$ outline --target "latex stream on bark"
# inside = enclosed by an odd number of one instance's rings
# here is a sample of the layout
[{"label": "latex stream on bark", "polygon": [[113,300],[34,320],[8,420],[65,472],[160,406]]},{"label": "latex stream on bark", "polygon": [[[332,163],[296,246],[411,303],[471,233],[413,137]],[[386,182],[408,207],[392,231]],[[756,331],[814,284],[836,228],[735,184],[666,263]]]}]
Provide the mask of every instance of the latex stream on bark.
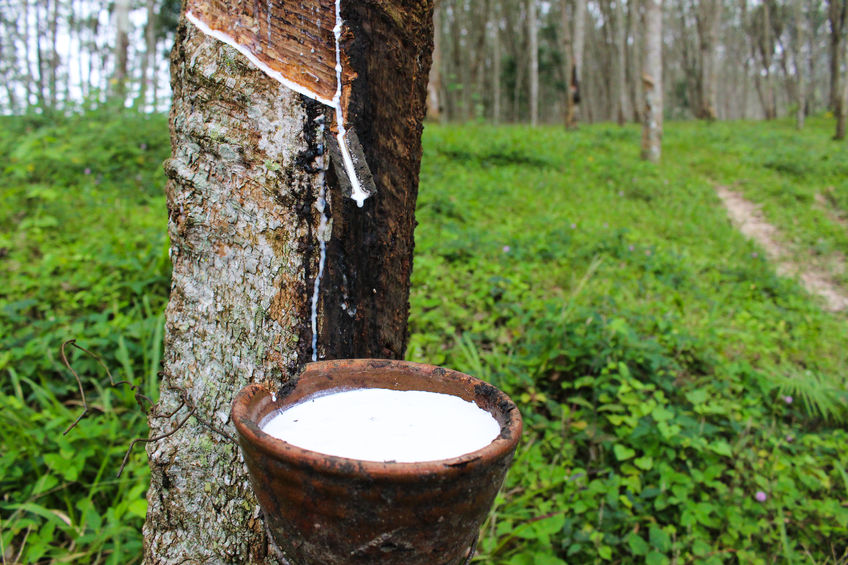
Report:
[{"label": "latex stream on bark", "polygon": [[[312,73],[306,68],[311,62],[304,52],[299,54],[305,60],[282,62],[278,61],[261,48],[261,42],[240,41],[229,33],[218,28],[232,19],[239,21],[239,14],[214,13],[215,7],[226,13],[228,4],[209,3],[205,13],[196,13],[191,10],[192,2],[186,12],[186,18],[204,33],[233,47],[243,55],[254,65],[270,77],[296,92],[334,108],[338,133],[336,135],[343,170],[351,187],[350,196],[361,208],[371,193],[364,186],[357,172],[347,134],[344,117],[342,62],[340,41],[344,23],[341,17],[341,0],[335,0],[335,15],[333,28],[335,89],[331,99],[321,92],[327,90],[326,79],[323,83],[319,74]],[[267,15],[267,43],[271,44],[274,40],[272,33],[272,6],[269,4]],[[357,155],[356,160],[360,168],[368,168],[363,155]],[[314,85],[307,86],[304,77],[314,77]],[[321,25],[321,18],[315,20],[320,31]],[[316,48],[312,47],[309,54],[315,56]],[[297,69],[300,76],[295,76],[293,69]]]}]

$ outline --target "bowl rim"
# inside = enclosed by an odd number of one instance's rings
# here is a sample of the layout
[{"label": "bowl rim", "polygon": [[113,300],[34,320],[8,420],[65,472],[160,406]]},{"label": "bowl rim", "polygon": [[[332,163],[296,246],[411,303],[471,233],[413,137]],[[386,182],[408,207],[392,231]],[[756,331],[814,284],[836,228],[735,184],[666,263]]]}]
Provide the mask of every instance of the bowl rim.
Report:
[{"label": "bowl rim", "polygon": [[[411,480],[422,475],[436,475],[446,477],[497,463],[500,459],[511,458],[521,436],[523,424],[518,407],[507,394],[485,381],[457,371],[433,365],[404,361],[380,359],[342,359],[308,363],[300,375],[275,392],[269,383],[252,383],[243,388],[234,399],[231,414],[243,451],[245,444],[289,465],[337,475],[365,475],[372,479],[384,477],[399,480],[407,477]],[[329,370],[341,371],[396,374],[400,371],[406,371],[424,379],[436,379],[457,381],[472,388],[476,394],[493,395],[492,404],[500,408],[506,421],[501,426],[501,432],[491,443],[477,450],[453,458],[416,462],[385,462],[362,460],[326,454],[300,447],[265,433],[256,422],[248,416],[249,407],[265,398],[279,396],[273,402],[278,406],[300,383],[312,378],[326,375]],[[338,388],[344,390],[343,386],[325,388]]]}]

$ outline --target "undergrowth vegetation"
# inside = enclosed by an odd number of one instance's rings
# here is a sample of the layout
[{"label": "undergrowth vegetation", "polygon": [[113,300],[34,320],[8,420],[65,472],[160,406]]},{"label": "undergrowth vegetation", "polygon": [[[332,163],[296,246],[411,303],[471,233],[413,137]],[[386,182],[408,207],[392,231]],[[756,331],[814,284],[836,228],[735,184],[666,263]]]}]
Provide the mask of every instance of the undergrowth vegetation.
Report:
[{"label": "undergrowth vegetation", "polygon": [[[846,384],[848,322],[844,314],[829,314],[793,280],[778,277],[759,249],[734,231],[713,191],[714,182],[733,186],[758,203],[803,252],[846,252],[848,241],[831,223],[848,212],[845,150],[829,141],[830,124],[815,119],[800,135],[787,124],[668,124],[662,165],[655,167],[638,161],[638,128],[598,125],[567,133],[558,128],[427,126],[418,213],[409,359],[450,366],[483,377],[508,391],[521,406],[526,432],[506,484],[484,529],[476,562],[497,565],[584,563],[845,563],[848,559],[848,402]],[[0,122],[0,270],[0,441],[0,550],[6,562],[139,562],[148,473],[143,449],[137,448],[120,480],[114,477],[130,439],[146,434],[146,423],[130,390],[107,388],[96,361],[73,354],[96,414],[66,436],[61,434],[81,411],[76,383],[59,359],[59,345],[69,337],[100,354],[119,378],[131,378],[147,396],[156,397],[169,271],[161,163],[169,151],[165,117],[102,113],[46,122],[38,118],[3,118]]]}]

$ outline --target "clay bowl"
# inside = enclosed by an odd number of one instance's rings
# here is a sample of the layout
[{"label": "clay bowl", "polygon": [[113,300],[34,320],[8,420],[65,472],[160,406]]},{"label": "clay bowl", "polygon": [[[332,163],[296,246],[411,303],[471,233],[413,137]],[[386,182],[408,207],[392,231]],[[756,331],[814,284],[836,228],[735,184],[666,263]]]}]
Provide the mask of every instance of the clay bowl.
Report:
[{"label": "clay bowl", "polygon": [[[274,539],[293,565],[327,565],[361,563],[416,565],[457,565],[466,562],[509,466],[522,430],[520,412],[508,396],[491,385],[467,375],[441,367],[398,361],[364,359],[328,361],[309,364],[300,376],[274,392],[262,384],[249,385],[235,398],[232,415],[252,484]],[[499,436],[486,447],[456,458],[419,463],[373,462],[326,455],[291,445],[262,432],[261,426],[277,412],[318,392],[358,388],[380,388],[430,391],[458,396],[490,412],[502,428]]]}]

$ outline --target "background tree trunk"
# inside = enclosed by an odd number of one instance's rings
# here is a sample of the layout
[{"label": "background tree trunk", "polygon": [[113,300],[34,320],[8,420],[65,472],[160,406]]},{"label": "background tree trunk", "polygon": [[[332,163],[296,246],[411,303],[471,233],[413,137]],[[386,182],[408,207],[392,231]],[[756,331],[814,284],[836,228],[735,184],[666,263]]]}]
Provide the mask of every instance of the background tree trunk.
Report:
[{"label": "background tree trunk", "polygon": [[[836,114],[837,121],[836,126],[835,140],[844,140],[846,137],[846,121],[848,121],[848,70],[846,68],[839,81],[841,90],[838,99],[838,111]],[[841,57],[842,61],[848,61],[848,40],[843,38],[842,45],[842,53]]]},{"label": "background tree trunk", "polygon": [[441,51],[440,47],[441,27],[441,8],[439,0],[435,0],[435,6],[433,12],[433,33],[434,35],[432,57],[433,63],[430,69],[427,94],[427,116],[429,120],[442,121],[441,102],[442,81],[441,78]]},{"label": "background tree trunk", "polygon": [[145,26],[145,51],[142,58],[141,79],[139,99],[143,109],[145,105],[149,105],[152,109],[156,109],[155,91],[150,88],[152,82],[151,75],[156,76],[156,23],[155,0],[146,0],[146,14],[147,20]]},{"label": "background tree trunk", "polygon": [[113,78],[114,82],[114,91],[115,95],[122,103],[126,93],[126,85],[128,70],[129,23],[130,0],[116,0],[115,7],[116,36],[114,49],[115,55],[115,66]]},{"label": "background tree trunk", "polygon": [[625,125],[628,113],[627,108],[626,67],[626,28],[624,4],[624,0],[614,0],[615,4],[614,13],[614,23],[615,59],[613,83],[612,91],[615,98],[615,119],[619,125]]},{"label": "background tree trunk", "polygon": [[52,7],[52,12],[49,17],[50,49],[49,70],[48,81],[49,103],[51,109],[57,109],[58,97],[58,81],[57,77],[60,60],[57,43],[58,43],[59,0],[53,0]]},{"label": "background tree trunk", "polygon": [[792,47],[792,57],[795,75],[795,98],[797,106],[796,111],[796,126],[798,130],[804,127],[806,112],[806,97],[805,70],[806,63],[803,51],[806,45],[806,37],[807,19],[804,13],[803,4],[804,0],[793,0],[792,4],[793,10],[794,28],[794,32],[791,43]]},{"label": "background tree trunk", "polygon": [[662,41],[662,5],[661,0],[644,0],[644,9],[645,31],[644,36],[643,83],[644,101],[642,145],[641,152],[642,159],[658,163],[661,155],[661,145],[663,121]]},{"label": "background tree trunk", "polygon": [[839,111],[841,99],[840,79],[843,53],[842,48],[845,33],[846,13],[848,9],[848,0],[828,0],[828,20],[830,28],[828,52],[830,68],[830,76],[828,106],[836,115]]},{"label": "background tree trunk", "polygon": [[641,0],[629,0],[627,7],[627,40],[626,49],[627,59],[626,67],[627,87],[632,113],[632,120],[637,123],[642,123],[642,113],[644,108],[643,91],[643,82],[640,77],[640,70],[642,66],[644,51],[643,45],[644,39],[644,34],[639,32],[645,28],[640,23],[642,9],[640,5]]},{"label": "background tree trunk", "polygon": [[311,307],[323,249],[326,258],[317,301],[317,358],[371,357],[402,358],[405,349],[415,204],[432,36],[432,2],[419,0],[390,2],[371,0],[341,3],[345,29],[342,46],[356,77],[351,84],[347,121],[356,130],[379,191],[360,208],[343,194],[324,149],[334,113],[328,108],[291,91],[264,75],[233,49],[205,35],[183,19],[172,55],[173,106],[171,112],[172,156],[166,163],[173,280],[166,316],[166,348],[160,401],[150,418],[151,438],[168,433],[193,409],[193,416],[171,436],[148,444],[151,472],[144,558],[150,563],[211,562],[272,563],[277,559],[250,487],[228,416],[233,395],[248,382],[267,382],[280,387],[312,357]]},{"label": "background tree trunk", "polygon": [[561,24],[560,28],[562,55],[562,69],[565,93],[564,100],[564,126],[571,129],[574,125],[574,86],[573,79],[574,75],[573,52],[572,37],[571,30],[573,17],[570,11],[570,4],[569,0],[561,0],[560,4],[561,16]]},{"label": "background tree trunk", "polygon": [[700,81],[700,105],[696,113],[697,117],[702,119],[713,120],[717,118],[717,60],[718,34],[722,4],[721,0],[699,0],[697,11],[697,24],[699,41]]},{"label": "background tree trunk", "polygon": [[573,51],[574,55],[573,62],[574,73],[572,78],[576,89],[577,100],[574,107],[574,122],[572,125],[576,127],[577,120],[586,118],[580,114],[580,105],[584,95],[583,88],[583,58],[585,42],[586,6],[586,0],[574,0],[574,16]]},{"label": "background tree trunk", "polygon": [[491,86],[493,94],[492,111],[492,122],[497,125],[500,121],[501,117],[501,75],[502,71],[501,62],[502,55],[501,50],[501,12],[498,1],[493,4],[493,35],[492,39],[493,49],[493,70],[491,80]]},{"label": "background tree trunk", "polygon": [[530,113],[530,122],[533,127],[538,126],[539,110],[539,57],[538,34],[538,26],[536,6],[536,0],[528,0],[527,5],[527,20],[529,43],[528,47],[529,53]]}]

